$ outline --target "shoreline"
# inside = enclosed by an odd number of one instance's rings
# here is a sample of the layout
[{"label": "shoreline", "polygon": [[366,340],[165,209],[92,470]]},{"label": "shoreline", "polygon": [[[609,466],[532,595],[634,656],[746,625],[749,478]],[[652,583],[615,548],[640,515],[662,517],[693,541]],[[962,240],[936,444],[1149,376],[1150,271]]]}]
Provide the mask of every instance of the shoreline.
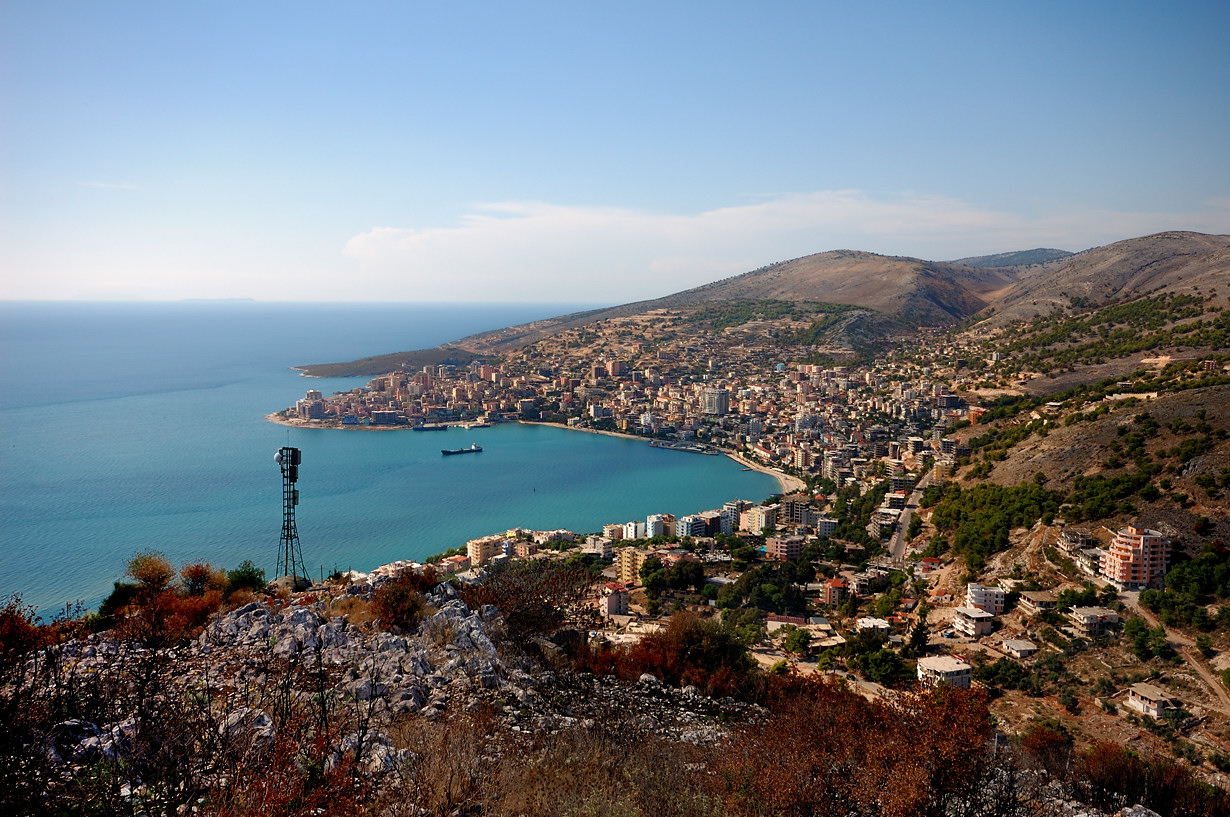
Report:
[{"label": "shoreline", "polygon": [[[723,449],[714,449],[716,453],[720,454],[743,466],[776,479],[783,495],[806,490],[806,483],[797,477],[785,473],[752,459],[747,458],[739,453]],[[315,425],[307,421],[286,419],[275,412],[264,416],[267,421],[290,428],[349,431],[387,431],[412,430],[413,426],[374,426],[370,425],[350,426],[340,426]],[[524,420],[512,420],[515,423],[548,427],[571,431],[607,436],[648,443],[651,438],[617,431],[569,426],[551,422]],[[462,427],[461,424],[444,424],[451,426]]]}]

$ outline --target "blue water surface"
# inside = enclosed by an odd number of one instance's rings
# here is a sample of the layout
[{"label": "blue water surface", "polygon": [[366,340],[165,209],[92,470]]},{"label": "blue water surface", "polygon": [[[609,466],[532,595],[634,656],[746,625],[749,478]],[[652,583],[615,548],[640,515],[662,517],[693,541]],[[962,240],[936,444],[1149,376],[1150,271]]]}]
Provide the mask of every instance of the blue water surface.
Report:
[{"label": "blue water surface", "polygon": [[[682,514],[714,507],[731,498],[760,499],[778,490],[775,479],[743,470],[729,459],[653,449],[639,441],[519,424],[427,434],[402,431],[289,429],[265,421],[264,415],[293,403],[309,387],[329,393],[365,384],[366,379],[305,379],[289,367],[434,346],[473,333],[573,311],[586,305],[536,304],[457,305],[204,302],[137,304],[0,302],[0,596],[18,593],[48,613],[73,600],[95,608],[134,553],[154,548],[178,563],[202,559],[229,568],[249,558],[273,574],[281,528],[281,478],[272,454],[287,443],[303,449],[298,520],[304,558],[312,573],[340,568],[367,570],[394,559],[415,559],[512,526],[590,530],[659,512]],[[483,454],[442,458],[440,450],[474,443],[484,446]]]}]

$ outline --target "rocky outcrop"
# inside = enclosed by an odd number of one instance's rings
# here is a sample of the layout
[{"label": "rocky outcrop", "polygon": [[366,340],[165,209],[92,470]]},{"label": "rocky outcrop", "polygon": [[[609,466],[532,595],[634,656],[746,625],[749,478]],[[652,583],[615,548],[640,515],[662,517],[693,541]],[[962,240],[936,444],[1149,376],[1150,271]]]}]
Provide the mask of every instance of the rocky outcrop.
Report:
[{"label": "rocky outcrop", "polygon": [[[441,719],[453,713],[492,712],[510,736],[533,737],[616,718],[636,729],[697,745],[721,740],[725,724],[756,715],[757,709],[730,699],[710,700],[691,687],[675,690],[647,674],[633,685],[608,677],[549,671],[513,647],[497,647],[490,633],[502,631],[503,622],[496,607],[469,608],[451,584],[441,584],[425,595],[431,611],[412,634],[351,625],[344,617],[330,614],[333,598],[303,593],[286,602],[256,601],[215,617],[195,642],[178,649],[153,653],[105,634],[70,642],[31,660],[30,672],[39,670],[50,684],[53,677],[96,676],[142,662],[160,667],[175,695],[210,695],[216,698],[213,727],[221,743],[259,751],[277,739],[276,723],[260,693],[293,674],[301,697],[308,690],[358,714],[346,722],[361,726],[342,733],[328,759],[333,766],[349,755],[363,773],[376,776],[393,771],[404,759],[390,737],[391,727],[401,718]],[[141,723],[142,713],[133,711],[109,724],[70,719],[56,726],[43,751],[64,769],[79,771],[100,760],[122,761]],[[369,599],[386,575],[354,583],[340,595]]]}]

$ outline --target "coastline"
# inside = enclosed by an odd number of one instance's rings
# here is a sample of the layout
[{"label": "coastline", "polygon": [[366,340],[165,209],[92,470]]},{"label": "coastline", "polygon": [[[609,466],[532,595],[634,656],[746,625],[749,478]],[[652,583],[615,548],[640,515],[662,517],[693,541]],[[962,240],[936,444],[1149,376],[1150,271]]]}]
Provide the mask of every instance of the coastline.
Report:
[{"label": "coastline", "polygon": [[758,462],[748,459],[737,453],[728,451],[721,451],[724,455],[743,466],[758,472],[772,476],[778,480],[783,494],[790,494],[805,491],[806,483],[797,477],[789,475]]},{"label": "coastline", "polygon": [[[757,472],[771,476],[777,480],[783,494],[800,492],[806,490],[806,483],[797,477],[787,474],[758,462],[744,457],[740,454],[723,449],[715,449],[716,452],[723,455],[745,467]],[[540,425],[587,433],[603,435],[633,440],[648,441],[648,437],[606,430],[578,427],[538,421],[517,420],[516,422],[531,425]]]},{"label": "coastline", "polygon": [[[776,479],[783,494],[800,492],[806,490],[806,483],[797,477],[785,473],[735,452],[722,449],[714,449],[718,453],[751,470],[768,475]],[[315,425],[308,421],[286,418],[275,412],[264,416],[270,422],[292,428],[352,431],[387,431],[410,430],[412,426],[335,426]],[[549,422],[526,420],[514,420],[510,422],[528,425],[536,425],[592,434],[648,442],[648,437],[609,430],[578,427]]]},{"label": "coastline", "polygon": [[[771,476],[777,480],[782,493],[787,494],[805,491],[806,483],[797,477],[789,475],[755,460],[749,459],[738,453],[722,449],[714,449],[718,452],[746,468]],[[409,430],[412,426],[332,426],[316,425],[306,421],[286,418],[275,412],[264,416],[267,421],[288,427],[297,428],[336,430],[381,431]],[[528,425],[536,425],[592,434],[648,442],[648,437],[609,430],[578,427],[549,422],[526,420],[513,420],[512,422]]]}]

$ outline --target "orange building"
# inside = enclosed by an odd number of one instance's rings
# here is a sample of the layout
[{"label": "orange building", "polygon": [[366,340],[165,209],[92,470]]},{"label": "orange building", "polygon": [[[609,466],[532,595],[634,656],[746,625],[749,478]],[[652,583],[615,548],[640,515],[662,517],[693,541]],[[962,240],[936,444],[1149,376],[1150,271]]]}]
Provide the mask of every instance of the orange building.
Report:
[{"label": "orange building", "polygon": [[1099,570],[1102,575],[1122,590],[1142,589],[1160,582],[1165,572],[1172,544],[1157,531],[1128,526],[1118,531],[1100,561]]}]

